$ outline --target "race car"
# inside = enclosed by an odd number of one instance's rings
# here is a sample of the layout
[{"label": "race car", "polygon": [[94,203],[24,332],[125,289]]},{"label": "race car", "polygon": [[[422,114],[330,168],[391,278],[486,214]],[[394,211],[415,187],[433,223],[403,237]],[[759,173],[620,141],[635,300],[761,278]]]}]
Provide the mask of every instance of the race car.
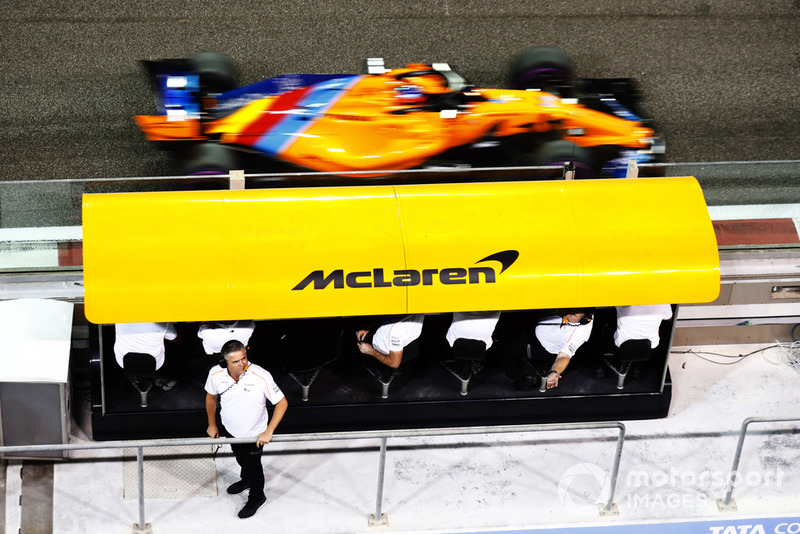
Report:
[{"label": "race car", "polygon": [[146,138],[174,151],[183,161],[185,174],[226,173],[232,169],[271,170],[277,162],[295,169],[330,172],[345,176],[365,170],[370,177],[408,169],[447,165],[467,166],[552,165],[574,162],[578,177],[623,176],[629,161],[658,162],[665,146],[648,121],[640,117],[638,92],[632,79],[575,79],[570,60],[562,50],[540,47],[527,50],[514,59],[511,70],[514,89],[475,88],[446,64],[408,64],[403,68],[385,69],[382,60],[368,59],[367,74],[287,74],[237,88],[232,64],[221,55],[205,52],[188,59],[144,61],[158,94],[159,114],[134,117]]}]

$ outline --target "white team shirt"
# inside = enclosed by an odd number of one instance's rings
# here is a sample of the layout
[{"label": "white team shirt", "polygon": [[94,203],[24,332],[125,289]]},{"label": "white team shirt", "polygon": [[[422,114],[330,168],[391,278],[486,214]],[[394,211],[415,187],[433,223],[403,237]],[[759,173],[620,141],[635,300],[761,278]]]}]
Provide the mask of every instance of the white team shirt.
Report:
[{"label": "white team shirt", "polygon": [[456,339],[472,339],[483,341],[488,349],[493,345],[492,335],[500,316],[500,312],[455,312],[453,316],[452,322],[446,334],[446,339],[451,347],[452,347]]},{"label": "white team shirt", "polygon": [[135,352],[153,355],[156,360],[156,370],[163,366],[165,359],[164,339],[173,340],[178,336],[173,323],[117,323],[115,327],[116,338],[114,348],[116,360],[121,367],[123,367],[123,359],[125,354]]},{"label": "white team shirt", "polygon": [[222,346],[229,340],[238,340],[245,346],[247,346],[255,328],[255,323],[252,321],[237,321],[233,322],[217,322],[203,323],[198,330],[198,336],[203,342],[203,348],[207,354],[213,354],[221,352]]},{"label": "white team shirt", "polygon": [[672,307],[667,304],[657,305],[623,306],[617,308],[617,329],[614,335],[614,344],[618,347],[625,341],[633,339],[649,339],[651,348],[657,347],[660,341],[659,334],[659,328],[662,321],[672,318]]},{"label": "white team shirt", "polygon": [[251,364],[239,378],[238,382],[231,377],[227,369],[217,365],[211,368],[204,389],[210,394],[220,396],[222,424],[233,437],[255,437],[266,430],[268,423],[268,413],[266,407],[266,400],[275,405],[283,399],[284,395],[272,378],[271,374],[263,368],[255,364]]},{"label": "white team shirt", "polygon": [[388,354],[393,351],[399,351],[418,338],[421,334],[424,319],[424,315],[410,315],[397,322],[385,325],[378,328],[373,336],[372,344],[374,348],[383,353]]},{"label": "white team shirt", "polygon": [[552,354],[557,354],[564,353],[571,358],[582,344],[584,344],[589,338],[591,333],[593,321],[586,324],[572,323],[564,322],[563,318],[559,316],[553,316],[542,319],[541,324],[536,327],[535,332],[537,338],[545,349]]}]

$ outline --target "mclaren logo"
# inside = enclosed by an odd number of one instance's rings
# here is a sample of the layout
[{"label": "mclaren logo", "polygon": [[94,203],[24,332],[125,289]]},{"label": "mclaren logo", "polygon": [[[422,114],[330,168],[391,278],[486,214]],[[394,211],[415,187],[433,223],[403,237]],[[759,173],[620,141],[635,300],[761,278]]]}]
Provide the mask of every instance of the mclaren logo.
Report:
[{"label": "mclaren logo", "polygon": [[[324,289],[331,285],[336,289],[345,288],[398,287],[422,285],[433,285],[436,281],[445,285],[495,283],[497,274],[502,274],[519,258],[519,252],[515,250],[507,250],[490,255],[476,262],[474,267],[458,267],[438,269],[431,268],[418,270],[412,269],[395,270],[389,275],[381,268],[375,268],[370,271],[362,271],[346,272],[342,269],[333,270],[326,276],[324,270],[317,270],[310,273],[291,290],[295,291],[302,290],[313,284],[313,289],[318,290]],[[500,262],[501,270],[496,274],[495,268],[489,265],[480,265],[489,262]]]}]

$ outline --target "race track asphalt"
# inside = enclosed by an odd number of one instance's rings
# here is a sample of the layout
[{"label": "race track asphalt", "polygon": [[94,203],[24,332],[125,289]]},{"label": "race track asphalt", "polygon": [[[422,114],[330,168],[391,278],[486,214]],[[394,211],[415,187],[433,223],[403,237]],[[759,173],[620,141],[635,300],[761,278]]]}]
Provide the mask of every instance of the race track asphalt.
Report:
[{"label": "race track asphalt", "polygon": [[[188,1],[94,2],[75,0],[59,2],[2,0],[3,30],[0,34],[0,59],[3,74],[0,83],[0,180],[159,176],[177,174],[172,160],[145,141],[131,116],[154,111],[153,95],[137,60],[188,56],[203,49],[221,52],[234,60],[243,84],[287,72],[361,72],[364,57],[384,56],[388,67],[406,63],[444,61],[477,86],[507,86],[508,61],[516,52],[533,44],[563,47],[574,60],[579,74],[586,77],[634,77],[641,83],[646,108],[668,140],[668,161],[800,160],[800,0],[763,0],[755,3],[730,0],[614,0],[596,1],[578,0],[481,2],[476,0],[246,1]],[[789,200],[797,193],[791,186],[797,179],[796,166],[767,179],[777,186],[790,185]]]}]

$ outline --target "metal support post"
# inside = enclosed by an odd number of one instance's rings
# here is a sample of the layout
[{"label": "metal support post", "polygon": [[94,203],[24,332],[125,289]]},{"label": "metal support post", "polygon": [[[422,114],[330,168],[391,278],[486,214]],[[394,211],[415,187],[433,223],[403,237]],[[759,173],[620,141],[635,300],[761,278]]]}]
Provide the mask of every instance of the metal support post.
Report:
[{"label": "metal support post", "polygon": [[628,163],[626,173],[626,178],[638,178],[638,173],[639,173],[637,161],[632,159]]},{"label": "metal support post", "polygon": [[151,532],[150,525],[145,523],[145,508],[144,485],[143,454],[143,447],[139,446],[137,449],[138,485],[139,513],[139,523],[134,526],[134,533],[139,534],[143,534]]},{"label": "metal support post", "polygon": [[729,474],[726,494],[724,499],[717,499],[718,510],[723,511],[737,510],[736,504],[732,497],[734,486],[734,481],[738,474],[739,465],[743,448],[744,441],[749,424],[756,422],[777,422],[800,421],[800,418],[777,418],[755,417],[750,417],[743,420],[741,427],[732,465]]},{"label": "metal support post", "polygon": [[231,170],[229,174],[230,188],[232,190],[245,190],[245,176],[243,170]]},{"label": "metal support post", "polygon": [[378,471],[378,480],[376,500],[376,506],[375,513],[368,517],[368,524],[371,526],[379,526],[388,524],[388,519],[386,515],[382,513],[382,505],[385,470],[385,466],[387,443],[388,437],[382,437],[381,440]]},{"label": "metal support post", "polygon": [[611,474],[609,498],[605,506],[600,509],[600,516],[619,515],[619,511],[617,506],[614,502],[615,492],[618,476],[626,428],[622,423],[619,423],[619,433],[618,437],[614,463],[613,464]]},{"label": "metal support post", "polygon": [[575,176],[575,166],[573,161],[569,161],[564,164],[563,173],[563,178],[566,180],[574,180]]}]

